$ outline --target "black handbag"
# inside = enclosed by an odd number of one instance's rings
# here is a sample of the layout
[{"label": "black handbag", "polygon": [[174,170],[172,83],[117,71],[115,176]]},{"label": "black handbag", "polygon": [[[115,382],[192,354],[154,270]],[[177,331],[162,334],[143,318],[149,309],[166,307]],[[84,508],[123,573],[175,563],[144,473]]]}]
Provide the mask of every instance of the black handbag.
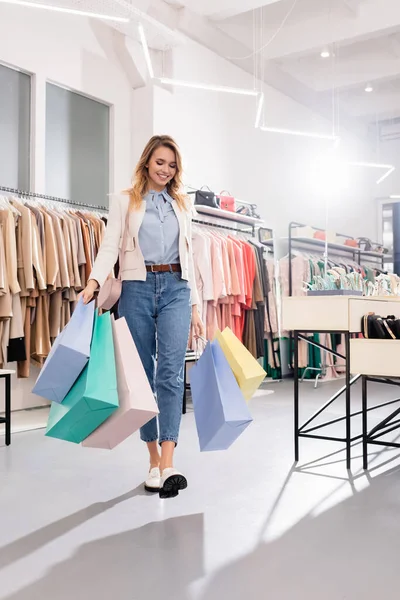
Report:
[{"label": "black handbag", "polygon": [[372,313],[365,316],[362,319],[362,326],[361,328],[363,336],[367,339],[400,339],[400,319],[397,319],[395,316],[391,315],[385,318]]},{"label": "black handbag", "polygon": [[257,211],[258,211],[257,206],[256,204],[252,204],[250,205],[243,205],[239,206],[236,210],[236,213],[245,216],[247,216],[260,219],[260,217]]},{"label": "black handbag", "polygon": [[206,206],[214,208],[219,208],[217,200],[215,193],[210,190],[207,186],[203,186],[200,190],[196,190],[195,192],[190,192],[195,194],[195,200],[194,204],[200,206]]}]

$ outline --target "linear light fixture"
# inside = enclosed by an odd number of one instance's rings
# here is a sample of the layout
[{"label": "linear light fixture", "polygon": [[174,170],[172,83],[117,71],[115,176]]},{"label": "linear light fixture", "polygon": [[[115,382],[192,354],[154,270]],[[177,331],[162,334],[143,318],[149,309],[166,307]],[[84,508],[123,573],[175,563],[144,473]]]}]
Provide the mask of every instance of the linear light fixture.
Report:
[{"label": "linear light fixture", "polygon": [[390,197],[388,198],[393,199],[400,199],[400,195],[390,195]]},{"label": "linear light fixture", "polygon": [[178,80],[175,79],[162,77],[157,80],[162,84],[180,87],[185,87],[204,90],[242,95],[253,96],[258,96],[259,92],[250,89],[229,87],[210,84],[200,83],[188,81]]},{"label": "linear light fixture", "polygon": [[259,96],[257,104],[257,108],[255,124],[255,128],[258,128],[260,124],[262,114],[262,110],[264,105],[264,93],[261,92]]},{"label": "linear light fixture", "polygon": [[396,167],[390,164],[375,163],[361,162],[351,162],[350,165],[352,166],[372,168],[382,169],[386,171],[376,182],[377,184],[381,183],[395,171]]},{"label": "linear light fixture", "polygon": [[127,14],[133,14],[138,20],[146,22],[153,26],[162,32],[166,35],[170,37],[172,36],[176,41],[179,41],[183,44],[187,42],[187,38],[182,34],[178,31],[162,23],[155,18],[150,16],[145,12],[132,5],[132,0],[115,0],[113,1],[127,11]]},{"label": "linear light fixture", "polygon": [[67,8],[46,4],[37,3],[26,0],[0,0],[0,3],[10,4],[33,8],[42,9],[62,13],[70,14],[80,16],[93,18],[102,20],[118,22],[125,23],[129,23],[130,19],[128,18],[98,13],[76,9]]},{"label": "linear light fixture", "polygon": [[341,139],[337,136],[332,134],[322,134],[297,130],[270,127],[266,126],[262,126],[261,130],[266,132],[296,136],[306,137],[318,139],[324,139],[336,142]]},{"label": "linear light fixture", "polygon": [[154,77],[154,72],[152,63],[149,49],[143,25],[140,22],[138,25],[138,29],[141,42],[144,54],[145,59],[149,74],[150,78],[153,79]]}]

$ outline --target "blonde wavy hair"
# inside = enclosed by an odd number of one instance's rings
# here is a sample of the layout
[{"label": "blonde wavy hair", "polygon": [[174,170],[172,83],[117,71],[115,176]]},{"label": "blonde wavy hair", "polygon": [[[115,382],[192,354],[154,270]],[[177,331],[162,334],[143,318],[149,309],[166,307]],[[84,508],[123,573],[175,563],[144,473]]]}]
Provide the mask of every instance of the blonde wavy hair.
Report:
[{"label": "blonde wavy hair", "polygon": [[130,210],[137,210],[140,206],[145,195],[148,191],[149,185],[149,176],[147,166],[155,150],[161,147],[166,147],[173,151],[175,155],[176,165],[176,173],[174,177],[167,185],[167,190],[170,196],[175,199],[178,205],[181,210],[188,210],[188,200],[186,195],[182,193],[183,184],[182,183],[182,174],[183,170],[181,153],[179,147],[173,138],[167,135],[161,135],[152,137],[147,144],[137,165],[132,180],[132,186],[124,192],[130,195]]}]

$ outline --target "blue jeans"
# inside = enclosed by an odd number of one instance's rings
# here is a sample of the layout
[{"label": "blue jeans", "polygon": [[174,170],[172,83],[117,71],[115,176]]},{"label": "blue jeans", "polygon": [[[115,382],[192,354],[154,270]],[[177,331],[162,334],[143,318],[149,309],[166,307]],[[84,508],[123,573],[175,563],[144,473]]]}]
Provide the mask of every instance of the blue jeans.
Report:
[{"label": "blue jeans", "polygon": [[124,281],[119,306],[119,316],[125,317],[159,407],[158,426],[156,417],[141,428],[141,439],[145,442],[153,442],[158,440],[160,444],[165,441],[177,442],[178,438],[182,412],[185,359],[191,319],[190,290],[189,283],[181,278],[181,274],[176,272],[158,273],[148,272],[146,281]]}]

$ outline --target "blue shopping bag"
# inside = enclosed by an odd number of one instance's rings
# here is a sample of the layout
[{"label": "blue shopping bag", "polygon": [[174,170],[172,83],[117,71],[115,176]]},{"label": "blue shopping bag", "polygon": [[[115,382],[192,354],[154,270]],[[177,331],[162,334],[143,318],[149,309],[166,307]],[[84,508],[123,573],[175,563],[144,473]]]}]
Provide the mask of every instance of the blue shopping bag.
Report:
[{"label": "blue shopping bag", "polygon": [[111,416],[119,406],[114,346],[110,314],[108,312],[99,317],[96,310],[90,358],[87,365],[61,404],[52,403],[46,431],[46,436],[52,437],[78,444],[82,442]]},{"label": "blue shopping bag", "polygon": [[93,328],[95,302],[85,305],[81,299],[71,317],[70,321],[56,339],[46,360],[32,391],[34,394],[57,403],[61,403],[85,367],[89,359]]},{"label": "blue shopping bag", "polygon": [[209,451],[224,450],[230,447],[249,425],[252,420],[247,404],[222,349],[217,340],[208,343],[202,355],[190,372],[190,381],[195,418],[201,451]]}]

